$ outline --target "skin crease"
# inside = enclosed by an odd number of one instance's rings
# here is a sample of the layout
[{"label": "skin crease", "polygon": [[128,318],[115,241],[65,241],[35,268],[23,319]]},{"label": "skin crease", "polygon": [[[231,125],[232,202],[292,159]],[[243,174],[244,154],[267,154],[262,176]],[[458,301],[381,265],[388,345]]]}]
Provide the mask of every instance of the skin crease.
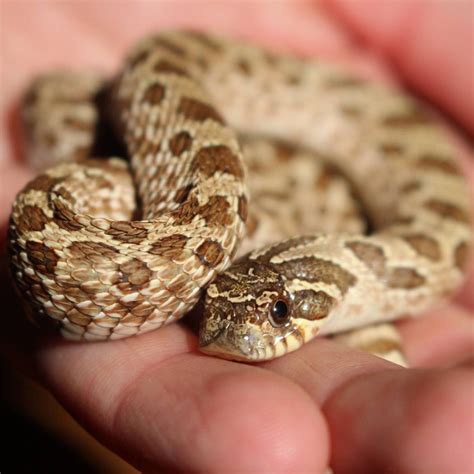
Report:
[{"label": "skin crease", "polygon": [[[412,370],[403,370],[381,359],[320,339],[283,358],[254,367],[207,357],[196,352],[196,337],[180,323],[134,338],[103,344],[78,345],[52,338],[39,340],[21,316],[6,279],[3,259],[0,292],[5,316],[0,338],[4,355],[45,385],[82,425],[95,436],[137,468],[147,472],[227,472],[323,472],[329,460],[336,472],[468,472],[473,469],[472,353],[474,345],[472,275],[456,300],[425,318],[399,323]],[[186,4],[187,18],[197,18],[192,25],[245,36],[280,49],[317,54],[347,63],[373,78],[394,82],[397,74],[456,119],[467,130],[474,130],[472,95],[472,44],[467,39],[473,30],[465,11],[467,2],[338,2],[326,3],[323,9],[309,3],[255,3],[232,4],[202,3]],[[32,174],[20,163],[19,142],[12,106],[32,74],[59,64],[81,67],[99,66],[112,72],[127,45],[150,30],[191,25],[171,3],[119,3],[111,9],[108,4],[11,2],[3,4],[3,73],[2,116],[7,127],[2,129],[0,168],[0,217],[2,248],[12,198]],[[462,164],[472,184],[474,173],[467,146],[459,133],[449,131],[464,152]],[[407,21],[411,23],[411,36],[402,35]],[[387,62],[391,62],[394,76],[388,74]],[[70,32],[59,38],[59,30]]]}]

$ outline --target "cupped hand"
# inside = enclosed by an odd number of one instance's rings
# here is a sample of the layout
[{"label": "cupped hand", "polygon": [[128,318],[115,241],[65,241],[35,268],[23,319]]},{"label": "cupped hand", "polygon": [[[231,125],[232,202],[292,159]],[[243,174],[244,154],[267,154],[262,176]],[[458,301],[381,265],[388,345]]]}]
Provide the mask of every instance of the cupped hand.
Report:
[{"label": "cupped hand", "polygon": [[[323,472],[329,462],[336,472],[468,472],[472,467],[472,398],[474,389],[472,373],[473,325],[472,276],[456,300],[425,317],[399,324],[409,361],[414,368],[409,370],[320,338],[281,359],[258,365],[247,365],[207,357],[198,353],[195,333],[179,323],[135,338],[106,343],[75,344],[55,339],[39,339],[23,319],[6,279],[0,283],[5,316],[2,337],[4,353],[19,359],[95,437],[140,469],[149,472]],[[186,17],[175,4],[120,3],[115,6],[84,4],[9,4],[4,9],[5,34],[4,57],[10,69],[5,73],[2,111],[10,128],[2,140],[0,222],[5,230],[12,198],[31,173],[16,159],[18,138],[10,109],[25,83],[36,72],[58,64],[113,69],[127,45],[148,31],[181,26],[194,26],[243,35],[279,49],[284,48],[308,55],[317,54],[345,63],[378,80],[397,82],[400,77],[457,121],[466,130],[474,131],[470,42],[469,3],[401,2],[332,2],[324,12],[309,3],[252,3],[219,7],[215,2],[186,4]],[[463,166],[472,183],[474,168],[461,133],[446,131],[459,146]],[[372,52],[362,48],[361,37]]]}]

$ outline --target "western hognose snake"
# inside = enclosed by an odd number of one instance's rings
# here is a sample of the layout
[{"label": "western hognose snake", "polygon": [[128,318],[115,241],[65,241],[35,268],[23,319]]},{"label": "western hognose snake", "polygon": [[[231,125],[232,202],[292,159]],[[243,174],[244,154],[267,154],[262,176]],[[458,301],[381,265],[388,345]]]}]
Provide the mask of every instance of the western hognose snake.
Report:
[{"label": "western hognose snake", "polygon": [[[274,55],[250,45],[191,32],[170,32],[142,40],[131,52],[120,75],[109,83],[94,74],[52,73],[36,80],[25,98],[23,112],[32,162],[39,168],[49,167],[20,192],[14,204],[9,232],[10,263],[17,288],[36,321],[54,321],[66,338],[91,341],[122,338],[148,331],[181,318],[196,304],[204,287],[208,287],[199,338],[202,351],[233,359],[260,360],[281,356],[318,335],[332,334],[421,312],[460,286],[471,236],[469,198],[465,182],[456,165],[452,147],[439,132],[426,111],[406,96],[360,80],[327,64]],[[125,148],[131,163],[116,159],[94,159],[111,128],[120,139],[115,149]],[[349,204],[351,191],[340,179],[337,169],[349,178],[368,215],[372,233],[364,235],[357,205]],[[236,131],[252,136],[244,139],[251,184],[250,195],[263,203],[249,208],[246,172]],[[250,238],[244,250],[267,244],[230,266],[247,229]],[[318,152],[330,165],[316,165],[313,158]],[[319,193],[325,195],[323,204],[314,204]],[[276,213],[275,222],[264,218]],[[315,218],[318,205],[324,212]]]}]

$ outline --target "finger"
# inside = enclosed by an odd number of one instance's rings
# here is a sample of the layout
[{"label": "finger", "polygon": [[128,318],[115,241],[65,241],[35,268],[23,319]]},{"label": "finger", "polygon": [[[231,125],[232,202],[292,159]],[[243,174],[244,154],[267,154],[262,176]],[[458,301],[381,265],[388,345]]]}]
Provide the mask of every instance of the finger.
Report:
[{"label": "finger", "polygon": [[447,305],[420,317],[403,320],[398,325],[402,337],[404,349],[411,366],[422,367],[429,367],[452,366],[460,363],[473,355],[474,341],[474,335],[473,314],[464,308],[453,303]]},{"label": "finger", "polygon": [[[330,428],[332,452],[331,465],[337,473],[364,473],[395,472],[399,473],[428,472],[467,472],[472,464],[472,395],[474,376],[472,367],[444,370],[410,370],[388,371],[360,377],[352,381],[333,394],[324,407]],[[447,433],[456,433],[456,436],[446,436]]]},{"label": "finger", "polygon": [[369,44],[389,57],[408,81],[412,85],[451,114],[470,131],[474,131],[474,99],[472,92],[474,85],[472,72],[474,65],[471,52],[473,25],[472,4],[468,2],[445,2],[440,0],[428,2],[414,2],[403,0],[389,2],[333,0],[330,5],[339,19],[343,19],[350,28],[365,39]]},{"label": "finger", "polygon": [[226,472],[230,470],[245,472],[322,472],[327,460],[327,431],[321,413],[300,387],[278,375],[254,367],[201,356],[192,351],[196,341],[181,325],[174,325],[136,338],[107,343],[78,344],[59,342],[47,344],[37,354],[37,363],[44,381],[63,404],[95,436],[141,470],[165,472]]},{"label": "finger", "polygon": [[[472,420],[467,420],[465,414],[469,412],[471,402],[469,392],[472,388],[472,373],[464,369],[451,371],[433,370],[427,372],[402,369],[379,358],[321,339],[307,345],[297,352],[264,365],[269,369],[283,375],[300,384],[322,408],[328,421],[331,441],[331,464],[335,471],[343,473],[398,472],[429,472],[434,466],[438,466],[438,472],[461,472],[459,467],[465,465],[470,448],[467,440]],[[466,436],[461,442],[443,442],[440,434],[459,428],[461,436]],[[434,409],[441,406],[444,410]]]}]

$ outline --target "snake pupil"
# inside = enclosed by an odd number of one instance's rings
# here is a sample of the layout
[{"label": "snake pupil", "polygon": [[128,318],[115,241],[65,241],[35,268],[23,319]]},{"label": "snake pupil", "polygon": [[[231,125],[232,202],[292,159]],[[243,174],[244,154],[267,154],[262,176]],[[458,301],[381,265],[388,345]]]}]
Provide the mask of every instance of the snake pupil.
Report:
[{"label": "snake pupil", "polygon": [[281,326],[285,324],[288,320],[289,310],[288,305],[285,301],[281,300],[277,300],[272,306],[271,311],[271,322],[273,322],[275,326]]}]

